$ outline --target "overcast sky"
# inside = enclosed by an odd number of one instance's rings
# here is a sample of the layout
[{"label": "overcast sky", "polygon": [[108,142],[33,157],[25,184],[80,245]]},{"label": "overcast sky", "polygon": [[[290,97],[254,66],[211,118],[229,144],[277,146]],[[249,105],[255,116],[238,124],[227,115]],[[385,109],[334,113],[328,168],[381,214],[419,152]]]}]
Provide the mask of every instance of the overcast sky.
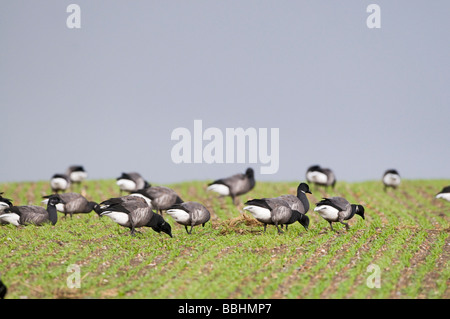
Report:
[{"label": "overcast sky", "polygon": [[[69,165],[80,164],[88,171],[90,179],[116,178],[123,172],[138,171],[151,183],[158,184],[195,180],[210,180],[244,171],[249,166],[254,166],[257,180],[304,181],[307,166],[318,164],[333,169],[338,180],[359,181],[380,178],[386,169],[396,168],[404,178],[450,178],[450,62],[450,1],[313,0],[259,1],[188,0],[184,1],[76,1],[12,1],[0,0],[0,182],[47,180],[55,173],[64,172]],[[203,129],[216,128],[225,136],[226,128],[279,128],[279,170],[274,174],[264,175],[259,171],[263,163],[175,164],[170,153],[177,141],[170,138],[173,130],[184,127],[194,134],[194,120],[202,120]],[[72,3],[79,4],[81,28],[68,28],[66,8]],[[379,4],[381,28],[368,28],[366,21],[370,13],[365,11],[370,3]]]}]

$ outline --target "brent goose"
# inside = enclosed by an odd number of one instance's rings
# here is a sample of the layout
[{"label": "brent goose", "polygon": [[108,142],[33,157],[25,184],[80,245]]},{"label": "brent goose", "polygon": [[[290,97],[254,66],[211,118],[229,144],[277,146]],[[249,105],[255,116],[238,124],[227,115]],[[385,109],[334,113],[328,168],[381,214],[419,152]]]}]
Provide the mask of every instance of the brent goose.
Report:
[{"label": "brent goose", "polygon": [[[310,190],[309,185],[305,183],[300,183],[297,189],[297,196],[291,195],[283,195],[276,197],[286,201],[292,210],[295,215],[297,212],[303,215],[305,229],[309,226],[309,219],[306,215],[310,207],[310,205],[306,193],[312,194]],[[290,223],[286,223],[286,230],[287,228]],[[300,218],[299,221],[300,223]]]},{"label": "brent goose", "polygon": [[161,231],[172,237],[171,228],[170,224],[165,221],[162,216],[153,212],[151,207],[141,198],[134,196],[126,196],[124,197],[112,198],[104,201],[95,207],[95,211],[101,216],[108,216],[115,222],[121,226],[130,228],[131,235],[135,235],[135,228],[144,227],[151,227],[154,231],[160,233]]},{"label": "brent goose", "polygon": [[[205,226],[206,222],[210,221],[210,213],[206,207],[201,204],[197,202],[182,202],[184,203],[175,204],[166,211],[178,224],[184,225],[187,233],[191,234],[194,226],[199,225]],[[188,226],[191,226],[190,230],[188,230]]]},{"label": "brent goose", "polygon": [[436,198],[441,199],[443,199],[450,202],[450,186],[445,186],[436,196]]},{"label": "brent goose", "polygon": [[161,186],[151,186],[144,189],[138,190],[135,192],[144,196],[150,199],[150,201],[152,208],[158,211],[162,216],[163,212],[161,211],[169,209],[172,205],[183,203],[183,201],[175,191],[167,187]]},{"label": "brent goose", "polygon": [[10,207],[13,206],[12,201],[11,199],[5,198],[1,195],[3,195],[3,192],[0,192],[0,212],[4,211],[5,209]]},{"label": "brent goose", "polygon": [[86,179],[87,177],[87,173],[82,165],[72,165],[67,169],[66,174],[69,178],[72,183],[80,183]]},{"label": "brent goose", "polygon": [[146,188],[151,186],[139,173],[135,172],[131,172],[129,173],[122,173],[122,175],[121,176],[117,178],[117,182],[116,182],[122,192],[123,191],[131,193],[131,192],[135,192],[138,190]]},{"label": "brent goose", "polygon": [[308,168],[306,174],[306,180],[310,183],[321,186],[327,186],[325,187],[332,186],[333,189],[334,188],[336,183],[336,179],[335,175],[331,169],[327,168],[323,168],[318,165],[313,165]]},{"label": "brent goose", "polygon": [[[13,206],[12,201],[11,199],[6,198],[2,197],[3,192],[0,192],[0,214],[2,214],[2,213],[5,209]],[[9,223],[5,221],[4,220],[3,222],[0,218],[0,225],[7,224]]]},{"label": "brent goose", "polygon": [[288,202],[280,198],[264,198],[260,199],[254,199],[247,201],[244,210],[248,211],[259,221],[264,224],[264,231],[265,233],[267,224],[275,225],[279,234],[283,233],[279,226],[286,224],[291,224],[297,221],[307,229],[309,225],[309,219],[306,215],[294,210],[289,206]]},{"label": "brent goose", "polygon": [[329,198],[324,198],[316,204],[317,206],[314,211],[318,212],[321,217],[328,221],[332,230],[334,230],[332,226],[332,222],[339,222],[344,225],[345,225],[346,229],[349,229],[349,224],[342,221],[351,219],[355,214],[360,215],[364,220],[364,208],[362,205],[350,204],[345,198],[339,197],[331,197]]},{"label": "brent goose", "polygon": [[5,284],[0,280],[0,299],[4,299],[7,292],[7,288]]},{"label": "brent goose", "polygon": [[223,196],[229,196],[232,198],[233,204],[237,204],[235,200],[236,196],[242,195],[248,192],[254,188],[255,184],[254,171],[252,168],[248,168],[244,174],[236,174],[230,177],[219,179],[209,184],[207,188],[208,191],[213,191]]},{"label": "brent goose", "polygon": [[399,186],[401,182],[401,178],[400,175],[397,170],[393,169],[389,169],[384,172],[382,180],[384,185],[384,190],[386,191],[388,187],[393,187],[391,188],[395,189]]},{"label": "brent goose", "polygon": [[65,174],[54,174],[50,180],[50,184],[51,188],[54,193],[57,193],[61,191],[65,191],[69,188],[71,184],[69,176]]},{"label": "brent goose", "polygon": [[57,222],[57,212],[56,205],[60,203],[64,203],[60,197],[56,194],[49,196],[48,200],[47,209],[39,206],[13,206],[9,208],[6,208],[4,214],[0,214],[0,219],[16,226],[22,225],[26,225],[31,224],[39,226],[49,222],[54,226]]},{"label": "brent goose", "polygon": [[[64,204],[62,203],[56,205],[57,211],[64,213],[65,218],[68,213],[72,219],[72,214],[85,213],[90,213],[94,208],[97,204],[96,202],[88,201],[85,197],[80,194],[76,193],[63,193],[59,194],[60,198],[64,201]],[[46,199],[41,203],[48,204],[48,199],[51,195],[46,196],[42,197]]]}]

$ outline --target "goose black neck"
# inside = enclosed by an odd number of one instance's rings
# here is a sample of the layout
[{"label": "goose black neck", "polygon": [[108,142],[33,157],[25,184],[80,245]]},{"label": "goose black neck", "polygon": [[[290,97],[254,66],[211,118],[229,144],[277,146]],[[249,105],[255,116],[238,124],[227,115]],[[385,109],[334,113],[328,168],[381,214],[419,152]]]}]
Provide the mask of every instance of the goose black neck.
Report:
[{"label": "goose black neck", "polygon": [[290,218],[286,224],[292,224],[297,221],[300,221],[301,217],[301,215],[298,211],[294,210],[293,210]]},{"label": "goose black neck", "polygon": [[154,228],[158,228],[158,227],[164,220],[160,214],[154,213],[152,217],[146,225],[148,227]]},{"label": "goose black neck", "polygon": [[89,202],[85,207],[85,210],[84,208],[83,213],[88,213],[92,211],[97,204],[98,203],[93,202]]},{"label": "goose black neck", "polygon": [[305,211],[304,213],[306,214],[308,211],[310,207],[310,205],[308,199],[306,195],[303,191],[299,190],[297,192],[297,196],[302,203],[304,207]]},{"label": "goose black neck", "polygon": [[351,219],[358,211],[358,205],[354,204],[351,204],[351,210],[350,214],[347,218],[347,219]]},{"label": "goose black neck", "polygon": [[55,206],[56,205],[52,205],[50,203],[47,207],[47,211],[49,216],[49,220],[54,226],[57,222],[57,210]]}]

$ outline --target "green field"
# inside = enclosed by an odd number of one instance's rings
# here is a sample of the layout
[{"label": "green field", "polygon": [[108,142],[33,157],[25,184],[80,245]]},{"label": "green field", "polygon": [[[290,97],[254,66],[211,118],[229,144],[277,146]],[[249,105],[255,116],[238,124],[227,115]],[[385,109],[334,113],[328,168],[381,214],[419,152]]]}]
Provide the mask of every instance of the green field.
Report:
[{"label": "green field", "polygon": [[[206,180],[167,185],[177,191],[183,199],[201,202],[211,211],[212,217],[205,227],[195,227],[191,236],[186,233],[184,227],[174,223],[170,216],[164,215],[172,227],[174,237],[156,233],[151,228],[141,228],[136,236],[130,236],[129,229],[121,227],[106,217],[100,218],[94,213],[64,219],[60,213],[57,225],[17,227],[10,225],[0,226],[0,278],[9,287],[7,298],[300,298],[450,298],[450,266],[450,203],[433,198],[443,186],[450,185],[450,180],[404,180],[399,189],[384,192],[381,181],[351,183],[339,182],[334,190],[312,188],[309,231],[297,223],[289,226],[288,232],[279,235],[274,226],[268,226],[267,232],[263,234],[263,226],[249,215],[243,213],[243,202],[250,198],[273,197],[283,194],[295,194],[298,182],[258,182],[250,193],[240,197],[240,204],[236,207],[232,205],[230,198],[220,198],[206,192]],[[351,227],[348,232],[342,224],[334,224],[335,232],[331,231],[327,222],[313,211],[314,204],[325,196],[343,196],[353,203],[365,205],[365,221],[356,215],[350,222]],[[40,205],[41,197],[50,193],[49,182],[0,183],[0,191],[17,205]],[[82,189],[88,199],[98,201],[118,196],[119,192],[114,180],[86,181]],[[68,284],[77,274],[81,287],[69,288]],[[375,274],[379,279],[379,288],[371,286]],[[72,271],[75,264],[79,272]]]}]

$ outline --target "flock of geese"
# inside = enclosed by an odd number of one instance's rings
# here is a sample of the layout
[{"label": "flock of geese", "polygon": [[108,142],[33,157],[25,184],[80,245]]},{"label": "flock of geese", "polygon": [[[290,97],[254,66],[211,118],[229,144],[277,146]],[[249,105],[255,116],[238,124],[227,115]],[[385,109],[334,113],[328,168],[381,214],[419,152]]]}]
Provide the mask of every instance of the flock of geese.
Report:
[{"label": "flock of geese", "polygon": [[[62,212],[64,216],[95,211],[100,217],[107,216],[113,221],[122,226],[130,229],[131,235],[135,234],[136,228],[149,227],[158,233],[162,232],[173,238],[171,226],[163,217],[164,211],[176,222],[185,226],[186,233],[191,234],[194,226],[204,225],[210,220],[211,214],[203,204],[192,201],[185,202],[174,190],[164,186],[152,186],[137,172],[124,173],[115,180],[122,194],[129,193],[126,195],[108,199],[99,203],[88,201],[81,193],[67,192],[71,184],[82,183],[88,176],[83,166],[70,166],[64,174],[54,174],[49,183],[54,194],[43,196],[47,208],[32,205],[16,206],[0,192],[0,224],[25,225],[42,225],[46,223],[56,224],[58,219],[57,211]],[[306,170],[306,182],[301,182],[298,186],[296,195],[284,194],[277,197],[253,199],[246,201],[243,209],[264,225],[264,233],[268,225],[274,225],[281,234],[283,228],[298,221],[307,231],[310,221],[307,215],[310,205],[306,194],[312,194],[308,183],[328,187],[335,188],[336,178],[331,169],[313,165]],[[364,219],[364,206],[357,204],[352,204],[344,198],[335,196],[324,198],[316,204],[314,211],[327,221],[333,231],[332,223],[341,223],[349,230],[349,225],[346,221],[357,215]],[[211,191],[223,196],[229,196],[235,205],[237,197],[251,191],[256,186],[253,168],[248,168],[245,173],[241,173],[225,178],[218,179],[207,185],[207,191]],[[389,169],[384,173],[382,180],[385,192],[388,188],[397,188],[401,182],[400,174],[394,169]],[[446,186],[435,197],[450,202],[450,186]],[[7,289],[0,280],[0,299],[5,296]]]},{"label": "flock of geese", "polygon": [[[184,201],[174,190],[164,186],[152,186],[137,172],[124,173],[115,180],[122,194],[129,193],[121,197],[110,198],[99,203],[88,201],[82,194],[67,191],[72,183],[80,183],[87,178],[87,173],[82,166],[69,166],[65,174],[55,174],[50,181],[53,194],[45,196],[43,202],[48,208],[33,205],[19,206],[13,205],[11,200],[0,195],[0,224],[27,225],[41,225],[47,223],[56,224],[58,219],[58,211],[64,213],[64,216],[95,211],[100,217],[107,216],[113,221],[122,226],[130,229],[132,236],[138,227],[149,227],[158,233],[162,232],[172,237],[171,225],[162,217],[165,211],[175,222],[185,226],[186,233],[191,234],[194,226],[204,225],[211,219],[211,214],[203,204],[192,201]],[[264,225],[264,233],[268,225],[274,225],[281,234],[283,227],[298,222],[307,230],[309,226],[309,219],[307,215],[310,205],[306,194],[312,194],[307,183],[334,188],[336,181],[336,177],[331,169],[313,165],[306,170],[306,183],[299,183],[296,195],[284,194],[277,197],[253,199],[246,201],[243,209]],[[348,230],[349,226],[346,221],[357,215],[364,219],[364,206],[357,204],[352,204],[344,198],[335,196],[324,198],[316,204],[314,211],[329,223],[332,231],[332,223],[342,223]],[[229,196],[235,205],[237,197],[251,191],[255,185],[254,169],[248,168],[245,173],[241,173],[214,181],[207,186],[207,191],[215,192],[221,196]],[[397,170],[389,169],[384,174],[382,180],[385,190],[390,187],[397,188],[402,180]],[[435,197],[450,201],[450,186],[446,186]]]}]

